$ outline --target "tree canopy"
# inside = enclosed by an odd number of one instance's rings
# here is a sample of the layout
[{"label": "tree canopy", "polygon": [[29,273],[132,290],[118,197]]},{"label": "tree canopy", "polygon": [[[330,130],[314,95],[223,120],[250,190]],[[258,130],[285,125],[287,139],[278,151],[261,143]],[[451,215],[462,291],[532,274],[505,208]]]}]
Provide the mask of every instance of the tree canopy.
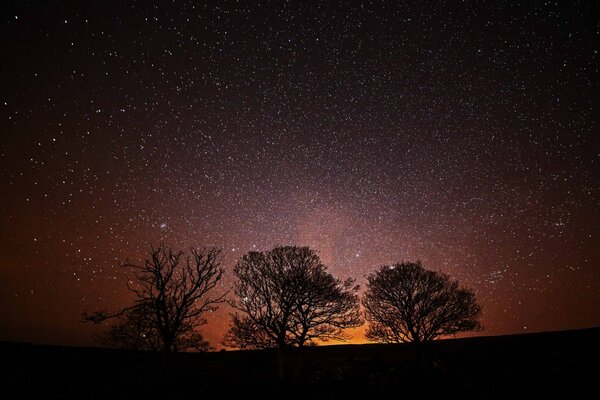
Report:
[{"label": "tree canopy", "polygon": [[221,259],[221,250],[213,248],[191,249],[190,254],[184,257],[182,251],[175,251],[161,244],[158,248],[151,247],[150,256],[141,266],[127,261],[123,266],[131,271],[133,275],[128,283],[128,289],[135,294],[135,302],[115,313],[100,311],[90,314],[84,313],[83,320],[99,323],[113,318],[117,320],[103,335],[104,343],[119,347],[159,350],[168,353],[175,351],[195,349],[206,349],[208,346],[196,328],[207,321],[202,317],[207,312],[216,310],[218,304],[224,301],[225,293],[212,296],[210,294],[222,278],[224,270],[220,267]]},{"label": "tree canopy", "polygon": [[358,287],[353,279],[343,281],[332,276],[314,251],[307,247],[287,246],[279,246],[267,252],[249,252],[235,265],[234,274],[237,279],[233,291],[238,298],[230,303],[240,312],[233,316],[232,326],[225,336],[225,343],[231,347],[248,348],[288,347],[293,346],[301,347],[316,340],[344,339],[343,329],[358,326],[362,324],[359,308]]},{"label": "tree canopy", "polygon": [[452,335],[456,333],[481,329],[479,318],[482,309],[477,303],[473,292],[469,289],[459,287],[459,283],[450,279],[448,275],[424,269],[420,262],[412,263],[406,262],[383,267],[368,276],[367,290],[363,297],[363,305],[370,325],[366,333],[368,339],[379,342],[424,342],[436,339],[441,336]]}]

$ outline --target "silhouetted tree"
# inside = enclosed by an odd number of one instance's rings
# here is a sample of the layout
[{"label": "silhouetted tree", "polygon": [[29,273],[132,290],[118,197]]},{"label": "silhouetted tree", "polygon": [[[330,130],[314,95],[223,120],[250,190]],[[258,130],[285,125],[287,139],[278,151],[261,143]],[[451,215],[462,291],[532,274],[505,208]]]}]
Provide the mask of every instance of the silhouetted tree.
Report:
[{"label": "silhouetted tree", "polygon": [[114,318],[114,322],[104,331],[97,335],[100,342],[109,347],[131,350],[151,350],[156,351],[160,350],[160,341],[158,332],[152,318],[152,314],[150,308],[143,304],[138,305],[138,306],[131,308]]},{"label": "silhouetted tree", "polygon": [[[98,337],[101,343],[109,347],[131,350],[141,350],[160,351],[162,342],[160,334],[157,329],[157,325],[154,320],[152,310],[145,304],[141,304],[128,310],[118,317],[115,317],[116,321],[111,324],[108,329],[100,333]],[[211,348],[208,342],[203,338],[201,334],[194,329],[194,325],[185,323],[180,330],[173,346],[173,351],[207,351]]]},{"label": "silhouetted tree", "polygon": [[133,278],[128,284],[128,289],[134,293],[136,298],[134,304],[119,311],[111,314],[105,311],[100,311],[90,314],[84,313],[83,320],[99,323],[116,317],[116,322],[106,333],[105,339],[114,344],[120,343],[119,347],[126,347],[159,350],[167,354],[175,351],[194,349],[207,349],[207,344],[195,328],[207,322],[203,317],[204,313],[216,310],[218,304],[222,302],[227,293],[213,297],[208,294],[222,278],[223,271],[220,267],[220,249],[191,249],[191,256],[183,257],[183,251],[175,252],[161,244],[158,248],[151,247],[150,258],[145,261],[144,265],[138,265],[127,262],[123,265],[133,271]]},{"label": "silhouetted tree", "polygon": [[442,336],[481,329],[479,318],[482,309],[476,302],[474,292],[465,288],[459,288],[458,281],[451,281],[448,275],[424,269],[420,262],[413,263],[408,262],[382,267],[368,277],[367,290],[363,298],[363,303],[370,326],[365,334],[368,339],[379,342],[426,342]]},{"label": "silhouetted tree", "polygon": [[250,318],[246,316],[241,316],[235,313],[232,320],[232,325],[230,329],[225,335],[224,344],[233,347],[237,347],[243,349],[256,349],[277,348],[277,343],[269,334]]},{"label": "silhouetted tree", "polygon": [[362,321],[359,310],[358,288],[352,279],[341,281],[330,274],[315,252],[307,247],[281,246],[265,252],[249,252],[234,267],[234,275],[238,278],[233,290],[239,299],[230,303],[243,315],[234,314],[232,327],[225,336],[225,344],[238,348],[301,347],[316,340],[343,339],[343,329],[361,325]]}]

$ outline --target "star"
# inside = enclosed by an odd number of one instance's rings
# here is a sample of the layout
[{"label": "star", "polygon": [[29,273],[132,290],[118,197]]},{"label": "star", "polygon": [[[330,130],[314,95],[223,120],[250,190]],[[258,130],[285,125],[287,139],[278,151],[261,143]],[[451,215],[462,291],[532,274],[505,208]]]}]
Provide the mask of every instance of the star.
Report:
[{"label": "star", "polygon": [[[355,278],[364,292],[365,276],[383,265],[420,260],[425,268],[440,271],[472,289],[483,307],[484,335],[600,325],[596,304],[600,303],[597,236],[600,226],[597,139],[599,121],[598,28],[592,5],[576,3],[570,7],[532,2],[514,8],[508,0],[486,4],[448,2],[435,9],[417,2],[411,5],[349,4],[325,9],[308,1],[299,9],[284,5],[224,4],[199,10],[193,1],[125,7],[116,14],[102,5],[79,2],[71,7],[44,7],[34,2],[18,2],[4,18],[2,71],[0,165],[0,225],[6,257],[0,257],[0,272],[8,294],[0,306],[4,330],[0,340],[94,345],[90,331],[78,323],[82,311],[123,306],[130,300],[124,260],[143,262],[151,246],[164,242],[177,251],[206,246],[222,248],[223,292],[234,285],[233,266],[249,251],[266,251],[277,245],[310,245],[336,279]],[[220,344],[232,311],[225,305],[216,310],[202,333],[212,344]],[[351,336],[353,343],[365,341],[360,330]]]}]

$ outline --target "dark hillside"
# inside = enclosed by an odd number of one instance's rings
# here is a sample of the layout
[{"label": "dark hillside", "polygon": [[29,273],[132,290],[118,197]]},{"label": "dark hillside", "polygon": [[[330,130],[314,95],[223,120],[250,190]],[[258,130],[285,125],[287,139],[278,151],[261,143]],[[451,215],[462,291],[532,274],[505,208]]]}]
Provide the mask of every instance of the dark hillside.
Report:
[{"label": "dark hillside", "polygon": [[177,354],[169,362],[165,373],[161,373],[161,360],[157,354],[90,348],[61,347],[6,343],[0,345],[7,370],[2,376],[4,390],[14,390],[21,395],[30,394],[47,398],[204,398],[210,393],[228,398],[243,392],[249,397],[255,393],[264,398],[353,398],[365,395],[377,397],[392,394],[398,398],[411,395],[446,398],[539,398],[559,394],[575,398],[591,398],[600,391],[600,375],[599,350],[600,328],[583,330],[491,337],[483,337],[438,341],[418,353],[414,345],[345,345],[313,347],[286,353],[286,377],[284,381],[277,381],[277,353],[273,351],[233,351],[199,354]]}]

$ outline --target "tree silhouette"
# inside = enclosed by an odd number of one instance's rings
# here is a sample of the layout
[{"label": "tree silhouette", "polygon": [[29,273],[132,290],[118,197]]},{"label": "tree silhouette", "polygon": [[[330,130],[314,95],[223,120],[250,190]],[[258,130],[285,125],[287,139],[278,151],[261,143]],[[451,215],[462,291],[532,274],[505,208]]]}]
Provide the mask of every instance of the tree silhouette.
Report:
[{"label": "tree silhouette", "polygon": [[128,283],[128,289],[135,294],[134,304],[112,314],[105,311],[98,311],[92,314],[84,313],[83,320],[98,323],[114,318],[118,320],[105,334],[106,343],[118,344],[118,347],[126,347],[159,350],[166,354],[176,351],[194,349],[204,349],[207,345],[195,328],[207,322],[202,316],[207,312],[216,310],[218,304],[223,302],[226,294],[210,297],[209,292],[214,289],[223,276],[223,271],[220,267],[221,251],[217,249],[191,249],[191,256],[183,257],[183,251],[175,252],[162,244],[157,248],[151,247],[150,258],[145,261],[144,265],[138,265],[127,262],[123,266],[133,271],[133,278]]},{"label": "tree silhouette", "polygon": [[[153,318],[153,313],[150,307],[145,304],[141,304],[131,308],[121,315],[115,318],[117,320],[110,325],[108,329],[102,332],[97,336],[100,342],[108,347],[130,350],[139,350],[160,351],[162,342],[161,337]],[[207,351],[211,348],[208,342],[204,340],[201,334],[194,329],[194,325],[189,323],[185,323],[180,330],[173,346],[173,351]]]},{"label": "tree silhouette", "polygon": [[139,305],[131,308],[117,317],[115,317],[115,321],[104,331],[97,335],[100,342],[109,347],[131,350],[149,350],[156,351],[160,350],[160,342],[159,335],[151,317],[152,315],[150,307],[144,304]]},{"label": "tree silhouette", "polygon": [[225,335],[224,344],[225,344],[231,347],[237,347],[243,349],[257,349],[276,348],[278,343],[271,337],[273,336],[268,334],[266,329],[263,329],[249,317],[235,314],[232,319],[232,325],[228,332]]},{"label": "tree silhouette", "polygon": [[479,318],[482,309],[476,302],[474,292],[465,288],[459,288],[458,281],[451,281],[448,275],[424,269],[420,262],[413,263],[408,262],[382,267],[368,277],[367,290],[362,298],[367,320],[371,323],[365,335],[370,340],[389,343],[410,342],[426,342],[442,336],[481,329]]},{"label": "tree silhouette", "polygon": [[238,278],[233,290],[239,299],[230,303],[243,314],[234,314],[232,328],[227,332],[224,342],[229,346],[242,348],[301,347],[316,340],[344,339],[343,329],[361,325],[362,321],[359,310],[358,288],[352,279],[341,281],[330,274],[315,252],[307,247],[287,246],[280,246],[265,252],[248,252],[235,266],[234,275]]}]

